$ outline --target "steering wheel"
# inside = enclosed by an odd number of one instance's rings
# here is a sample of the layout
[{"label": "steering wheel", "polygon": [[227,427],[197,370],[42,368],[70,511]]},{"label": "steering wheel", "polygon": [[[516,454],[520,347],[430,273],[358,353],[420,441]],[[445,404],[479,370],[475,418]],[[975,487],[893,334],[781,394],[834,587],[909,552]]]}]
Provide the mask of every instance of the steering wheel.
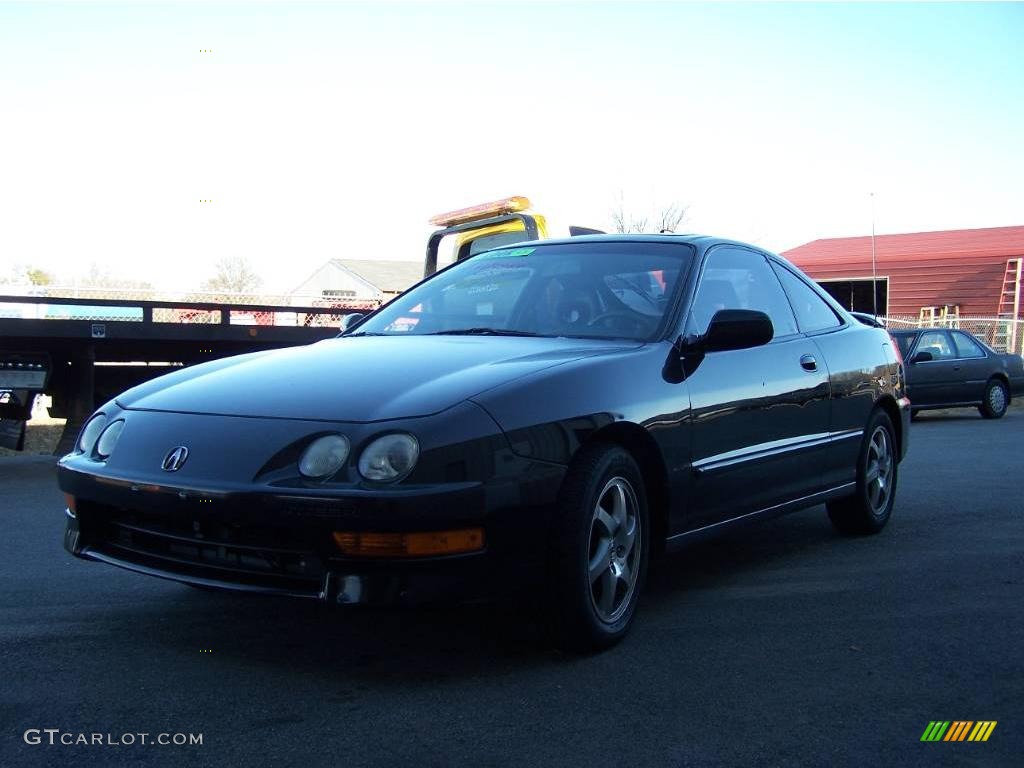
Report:
[{"label": "steering wheel", "polygon": [[624,310],[611,310],[599,314],[592,318],[587,325],[590,327],[595,327],[599,326],[609,330],[618,329],[622,329],[622,325],[616,321],[610,325],[604,321],[611,319],[622,320],[627,321],[632,328],[627,329],[639,332],[650,330],[650,323],[652,319],[639,315],[635,312]]}]

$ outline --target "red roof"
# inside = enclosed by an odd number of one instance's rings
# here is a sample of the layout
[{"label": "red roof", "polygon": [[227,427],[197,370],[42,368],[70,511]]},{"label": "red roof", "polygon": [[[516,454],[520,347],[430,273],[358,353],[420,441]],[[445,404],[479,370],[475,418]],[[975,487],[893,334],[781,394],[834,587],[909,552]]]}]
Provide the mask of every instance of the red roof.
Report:
[{"label": "red roof", "polygon": [[[982,260],[1005,259],[1024,255],[1024,226],[988,228],[884,235],[877,235],[875,239],[876,259],[878,263],[898,261],[903,262],[921,261],[949,257],[959,260],[978,259]],[[811,266],[871,259],[871,236],[856,237],[819,239],[786,251],[782,255],[804,268]]]}]

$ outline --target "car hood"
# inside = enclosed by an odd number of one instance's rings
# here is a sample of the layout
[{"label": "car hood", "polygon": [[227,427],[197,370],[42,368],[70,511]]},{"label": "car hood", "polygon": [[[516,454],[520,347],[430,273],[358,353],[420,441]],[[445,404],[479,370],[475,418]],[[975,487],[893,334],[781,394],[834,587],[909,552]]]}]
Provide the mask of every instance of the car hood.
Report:
[{"label": "car hood", "polygon": [[642,345],[636,342],[550,338],[481,336],[389,336],[385,337],[342,337],[304,346],[228,358],[177,371],[133,388],[117,398],[118,405],[127,409],[312,420],[363,422],[417,417],[437,413],[482,392],[515,379],[585,357],[616,354]]}]

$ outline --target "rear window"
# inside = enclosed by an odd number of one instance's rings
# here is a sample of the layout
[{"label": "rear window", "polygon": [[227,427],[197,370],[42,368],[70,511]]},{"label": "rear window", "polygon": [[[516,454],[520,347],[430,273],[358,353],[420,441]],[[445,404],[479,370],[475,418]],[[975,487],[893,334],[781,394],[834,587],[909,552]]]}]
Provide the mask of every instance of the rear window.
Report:
[{"label": "rear window", "polygon": [[508,232],[504,232],[478,237],[470,241],[468,251],[460,255],[460,258],[475,255],[484,251],[525,241],[529,238],[523,230]]}]

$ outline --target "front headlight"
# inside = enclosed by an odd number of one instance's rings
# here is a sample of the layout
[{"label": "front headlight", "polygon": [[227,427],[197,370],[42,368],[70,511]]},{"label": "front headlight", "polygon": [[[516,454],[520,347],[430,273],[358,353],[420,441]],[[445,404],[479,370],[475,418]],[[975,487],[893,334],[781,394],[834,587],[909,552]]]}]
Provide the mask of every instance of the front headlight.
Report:
[{"label": "front headlight", "polygon": [[107,423],[107,417],[102,413],[97,413],[88,421],[81,434],[77,447],[80,452],[90,454],[96,442]]},{"label": "front headlight", "polygon": [[105,459],[109,457],[113,451],[118,441],[124,427],[125,422],[122,418],[111,423],[102,433],[96,443],[96,453],[100,458]]},{"label": "front headlight", "polygon": [[360,458],[358,467],[361,475],[368,480],[380,482],[390,482],[402,479],[412,471],[418,458],[419,448],[416,438],[409,434],[401,433],[394,433],[377,438],[364,450]]},{"label": "front headlight", "polygon": [[350,445],[348,440],[344,435],[333,434],[321,437],[313,441],[305,450],[300,458],[298,467],[301,474],[307,478],[316,479],[323,479],[336,473],[344,464],[349,455]]}]

